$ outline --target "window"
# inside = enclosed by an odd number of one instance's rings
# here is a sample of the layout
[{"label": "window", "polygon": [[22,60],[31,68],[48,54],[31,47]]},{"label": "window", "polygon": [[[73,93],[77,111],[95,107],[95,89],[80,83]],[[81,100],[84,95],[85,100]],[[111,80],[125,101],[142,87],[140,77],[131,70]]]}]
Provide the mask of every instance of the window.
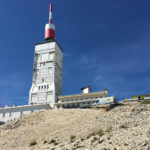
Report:
[{"label": "window", "polygon": [[43,100],[41,101],[46,100],[46,93],[42,92],[43,93],[40,92],[38,96],[38,100]]},{"label": "window", "polygon": [[40,55],[38,53],[36,57],[38,62],[39,60],[40,62]]},{"label": "window", "polygon": [[40,70],[41,72],[41,74],[47,74],[48,71],[47,68],[44,68]]},{"label": "window", "polygon": [[98,103],[100,101],[98,100],[95,102]]},{"label": "window", "polygon": [[53,53],[50,53],[49,56],[50,60],[54,59],[53,58]]},{"label": "window", "polygon": [[53,67],[49,67],[48,69],[48,73],[51,74],[53,73],[52,68]]},{"label": "window", "polygon": [[5,113],[3,113],[3,119],[5,117]]},{"label": "window", "polygon": [[48,60],[49,58],[49,54],[47,53],[41,55],[41,60],[44,61]]},{"label": "window", "polygon": [[48,91],[50,92],[46,92],[49,94],[53,94],[53,91]]},{"label": "window", "polygon": [[20,113],[20,116],[24,115],[23,114],[22,110]]},{"label": "window", "polygon": [[33,93],[32,96],[32,102],[38,101],[37,100],[37,93]]},{"label": "window", "polygon": [[9,117],[12,117],[11,111],[9,114]]}]

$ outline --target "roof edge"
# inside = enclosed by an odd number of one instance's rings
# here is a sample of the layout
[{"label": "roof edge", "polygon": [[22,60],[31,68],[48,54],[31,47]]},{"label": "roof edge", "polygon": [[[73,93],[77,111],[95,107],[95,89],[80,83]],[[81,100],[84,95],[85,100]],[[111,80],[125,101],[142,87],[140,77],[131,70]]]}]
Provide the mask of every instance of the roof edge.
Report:
[{"label": "roof edge", "polygon": [[43,41],[45,42],[35,43],[35,47],[37,45],[49,43],[54,42],[56,42],[63,54],[63,51],[61,47],[55,39],[50,39],[48,40]]}]

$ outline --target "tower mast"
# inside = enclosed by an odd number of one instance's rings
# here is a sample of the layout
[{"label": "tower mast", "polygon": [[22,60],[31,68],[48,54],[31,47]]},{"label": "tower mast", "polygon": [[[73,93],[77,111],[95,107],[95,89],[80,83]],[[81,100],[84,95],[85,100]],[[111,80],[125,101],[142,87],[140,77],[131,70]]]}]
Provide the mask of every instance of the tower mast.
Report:
[{"label": "tower mast", "polygon": [[50,23],[46,24],[45,29],[45,40],[54,39],[55,39],[55,27],[53,23],[52,25],[52,4],[50,4],[49,17],[49,22]]}]

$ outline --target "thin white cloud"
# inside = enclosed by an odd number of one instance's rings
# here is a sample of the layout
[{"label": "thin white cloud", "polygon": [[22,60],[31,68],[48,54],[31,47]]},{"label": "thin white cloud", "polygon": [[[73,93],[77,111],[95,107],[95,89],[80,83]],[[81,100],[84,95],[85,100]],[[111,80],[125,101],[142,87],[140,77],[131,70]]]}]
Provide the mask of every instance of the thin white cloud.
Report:
[{"label": "thin white cloud", "polygon": [[103,80],[104,79],[102,75],[98,75],[94,78],[94,82],[98,82]]},{"label": "thin white cloud", "polygon": [[78,58],[77,63],[81,64],[82,65],[86,65],[86,67],[91,68],[97,67],[98,63],[97,65],[97,61],[96,57],[94,58],[91,57],[85,54],[82,55]]},{"label": "thin white cloud", "polygon": [[78,62],[82,64],[89,64],[90,60],[86,55],[82,55]]}]

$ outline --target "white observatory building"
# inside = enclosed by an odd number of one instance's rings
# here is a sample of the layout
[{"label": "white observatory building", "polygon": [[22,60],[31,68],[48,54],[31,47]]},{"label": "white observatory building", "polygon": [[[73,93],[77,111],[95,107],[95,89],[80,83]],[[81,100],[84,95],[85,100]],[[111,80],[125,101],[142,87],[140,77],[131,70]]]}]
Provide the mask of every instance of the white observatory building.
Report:
[{"label": "white observatory building", "polygon": [[51,39],[43,43],[37,44],[35,46],[34,64],[33,67],[33,76],[31,89],[29,95],[29,105],[38,104],[50,104],[51,107],[54,107],[54,105],[58,100],[58,96],[61,95],[62,95],[62,52],[59,46],[55,40]]},{"label": "white observatory building", "polygon": [[33,76],[31,89],[29,95],[29,105],[42,104],[49,104],[53,109],[55,104],[58,100],[58,96],[62,95],[62,61],[63,63],[62,55],[62,51],[55,39],[55,27],[52,23],[52,5],[50,5],[50,9],[49,24],[46,24],[45,29],[45,42],[41,43],[35,45],[34,61],[33,70]]}]

